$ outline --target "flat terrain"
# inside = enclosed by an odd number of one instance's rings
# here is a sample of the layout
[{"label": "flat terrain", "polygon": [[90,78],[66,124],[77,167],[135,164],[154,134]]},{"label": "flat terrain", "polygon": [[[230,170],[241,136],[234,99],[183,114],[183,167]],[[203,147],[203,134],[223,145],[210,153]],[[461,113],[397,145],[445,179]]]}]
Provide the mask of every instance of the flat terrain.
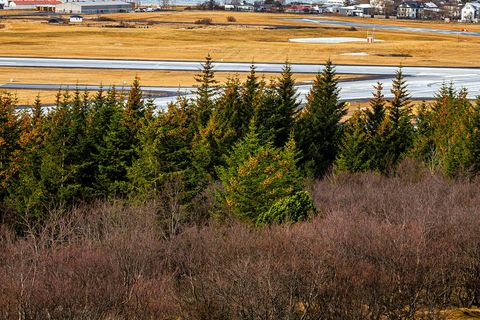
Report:
[{"label": "flat terrain", "polygon": [[[188,11],[186,12],[169,12],[116,14],[104,16],[116,21],[96,21],[97,16],[89,16],[83,25],[50,25],[43,21],[4,20],[5,28],[0,31],[1,55],[18,56],[119,58],[202,60],[208,52],[217,60],[232,61],[257,61],[282,62],[288,59],[293,62],[321,63],[330,58],[336,63],[345,63],[407,65],[478,66],[476,55],[480,47],[480,37],[473,37],[405,32],[399,31],[377,31],[375,36],[385,42],[372,44],[362,43],[324,44],[308,43],[292,43],[287,40],[293,38],[337,37],[365,37],[368,30],[339,26],[323,25],[283,20],[280,18],[305,18],[305,16],[297,15],[227,12]],[[460,30],[465,26],[458,24],[442,24],[426,22],[417,22],[416,26]],[[235,16],[237,22],[230,25],[219,25],[205,26],[192,24],[195,20],[211,18],[214,23],[226,24],[229,15]],[[412,25],[412,22],[384,20],[362,19],[358,21]],[[343,53],[366,52],[369,56],[344,56]],[[301,28],[283,29],[278,26],[307,26],[312,28]],[[117,28],[120,22],[133,28]],[[473,31],[477,26],[468,26]],[[452,59],[452,57],[462,57],[462,59]]]},{"label": "flat terrain", "polygon": [[[365,42],[332,44],[326,43],[299,43],[288,42],[293,38],[352,37],[363,38],[373,29],[300,21],[293,21],[284,19],[317,19],[424,28],[460,31],[466,28],[471,32],[480,31],[480,26],[451,23],[412,21],[402,21],[391,19],[371,19],[304,15],[198,11],[131,13],[103,15],[87,15],[83,24],[47,24],[47,17],[4,19],[0,22],[0,56],[58,57],[162,60],[202,60],[209,52],[216,61],[235,62],[275,62],[282,63],[287,59],[293,63],[322,63],[329,58],[337,64],[456,66],[478,67],[478,53],[480,49],[480,37],[384,30],[375,30],[375,37],[384,41],[371,44]],[[194,72],[174,71],[105,70],[45,68],[0,68],[0,84],[12,82],[16,83],[89,84],[122,85],[130,83],[135,76],[139,76],[143,85],[152,86],[192,86]],[[18,91],[19,98],[32,99],[38,92]],[[212,25],[199,25],[194,22],[206,18],[212,19]],[[311,81],[313,75],[296,75],[298,81]],[[218,73],[219,80],[223,82],[231,73]],[[234,16],[237,22],[227,22],[227,16]],[[52,96],[47,91],[44,96]]]}]

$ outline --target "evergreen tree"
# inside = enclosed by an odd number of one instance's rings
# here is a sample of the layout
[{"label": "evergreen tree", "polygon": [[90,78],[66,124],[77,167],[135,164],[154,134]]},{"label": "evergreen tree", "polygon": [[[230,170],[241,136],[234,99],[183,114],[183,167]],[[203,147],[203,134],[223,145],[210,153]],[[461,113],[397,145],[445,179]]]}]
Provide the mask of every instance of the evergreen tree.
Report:
[{"label": "evergreen tree", "polygon": [[336,163],[336,169],[340,171],[359,172],[366,171],[371,169],[371,163],[372,159],[370,153],[370,143],[367,128],[367,120],[364,112],[357,110],[349,120],[344,133],[342,144]]},{"label": "evergreen tree", "polygon": [[267,211],[275,201],[294,194],[301,190],[301,177],[296,166],[296,158],[297,154],[294,139],[289,139],[287,143],[283,149],[276,148],[270,142],[265,145],[261,142],[253,121],[249,132],[244,139],[237,143],[227,158],[225,167],[218,168],[218,173],[224,188],[223,198],[225,204],[232,212],[236,216],[244,221],[255,223],[260,215]]},{"label": "evergreen tree", "polygon": [[40,219],[43,213],[43,205],[46,201],[42,183],[41,182],[41,154],[45,139],[44,116],[39,95],[37,96],[32,107],[31,113],[24,113],[22,117],[23,126],[20,140],[22,152],[20,168],[17,181],[10,191],[8,202],[20,212],[30,216],[29,218]]},{"label": "evergreen tree", "polygon": [[280,104],[280,99],[276,92],[276,82],[272,79],[268,85],[263,83],[261,89],[261,96],[260,101],[254,112],[254,118],[256,123],[258,123],[258,130],[259,136],[262,141],[275,141],[277,136],[278,128],[282,127],[281,121],[279,121],[282,117],[277,112],[277,108]]},{"label": "evergreen tree", "polygon": [[135,76],[135,78],[128,93],[128,96],[124,110],[125,117],[126,123],[130,128],[134,135],[140,128],[142,124],[142,120],[145,118],[146,114],[145,102],[143,99],[143,93],[141,89],[139,78]]},{"label": "evergreen tree", "polygon": [[377,82],[376,86],[374,86],[374,90],[372,99],[370,99],[370,108],[366,111],[367,121],[367,129],[369,133],[372,137],[376,136],[379,128],[382,124],[384,120],[385,116],[385,111],[386,101],[383,94],[383,87],[381,82]]},{"label": "evergreen tree", "polygon": [[339,102],[339,96],[338,79],[335,73],[335,69],[329,59],[321,73],[317,74],[312,87],[307,97],[307,101],[298,121],[296,131],[296,139],[303,156],[300,162],[307,174],[314,177],[320,177],[324,175],[332,165],[336,158],[339,150],[343,127],[341,120],[346,114],[346,107],[345,103]]},{"label": "evergreen tree", "polygon": [[139,133],[139,143],[137,147],[138,158],[134,160],[132,166],[129,170],[128,175],[134,189],[134,194],[148,197],[156,194],[165,181],[170,181],[175,177],[179,177],[183,180],[188,193],[195,193],[196,186],[201,183],[201,178],[196,175],[195,167],[192,164],[192,151],[191,146],[194,133],[192,129],[192,112],[191,107],[186,99],[180,97],[176,103],[170,104],[166,112],[161,112],[157,117],[151,118]]},{"label": "evergreen tree", "polygon": [[279,147],[283,147],[287,141],[292,130],[295,121],[295,117],[299,109],[300,104],[298,101],[298,95],[295,86],[295,81],[291,70],[291,66],[287,61],[284,66],[280,77],[275,85],[275,89],[277,97],[276,104],[272,106],[274,109],[272,116],[273,118],[271,122],[274,126],[273,126],[275,134],[273,141],[275,146]]},{"label": "evergreen tree", "polygon": [[387,106],[387,114],[381,128],[382,143],[382,147],[384,155],[383,161],[379,161],[379,170],[385,172],[394,168],[402,158],[410,150],[413,140],[412,107],[407,87],[407,83],[403,76],[401,67],[397,72],[392,84],[392,90],[393,98]]},{"label": "evergreen tree", "polygon": [[202,64],[202,70],[201,74],[195,75],[195,80],[197,83],[196,97],[195,101],[196,109],[197,126],[201,127],[205,127],[209,120],[215,108],[215,97],[218,91],[218,83],[215,79],[214,68],[212,59],[209,53],[204,64]]},{"label": "evergreen tree", "polygon": [[9,187],[18,173],[20,156],[20,140],[22,125],[18,115],[15,111],[16,103],[15,97],[7,93],[0,93],[0,202],[4,199],[8,193]]},{"label": "evergreen tree", "polygon": [[241,103],[242,113],[245,119],[249,119],[238,129],[242,137],[245,136],[248,131],[249,122],[254,117],[255,111],[258,107],[260,103],[261,99],[261,91],[262,84],[256,75],[255,66],[252,64],[250,68],[250,72],[246,80],[241,88]]}]

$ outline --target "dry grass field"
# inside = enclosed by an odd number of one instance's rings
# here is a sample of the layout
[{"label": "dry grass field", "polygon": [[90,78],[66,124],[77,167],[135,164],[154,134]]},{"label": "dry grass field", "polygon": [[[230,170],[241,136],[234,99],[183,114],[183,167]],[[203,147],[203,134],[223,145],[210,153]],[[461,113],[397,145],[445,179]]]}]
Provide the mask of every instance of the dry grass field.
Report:
[{"label": "dry grass field", "polygon": [[[366,37],[366,30],[292,22],[277,19],[284,17],[296,17],[292,15],[283,15],[229,12],[188,11],[182,12],[133,13],[111,15],[107,17],[120,21],[133,21],[130,26],[138,26],[142,24],[149,28],[113,28],[112,23],[93,21],[94,16],[83,25],[50,25],[44,22],[32,21],[5,20],[5,28],[0,32],[1,55],[76,57],[133,58],[142,59],[175,59],[196,60],[203,59],[207,53],[211,53],[215,59],[227,61],[260,61],[283,62],[288,58],[291,62],[301,62],[320,63],[330,58],[336,63],[345,63],[407,65],[434,65],[457,66],[464,65],[477,66],[476,58],[480,44],[480,37],[426,34],[392,31],[376,31],[376,37],[385,41],[372,44],[362,43],[327,44],[293,43],[287,40],[291,38],[314,37]],[[228,15],[236,16],[237,22],[233,25],[221,25],[203,26],[191,23],[202,18],[212,18],[213,23],[226,23]],[[308,29],[283,29],[261,26],[274,24],[281,25],[299,25],[316,27]],[[342,54],[354,52],[366,52],[370,56],[347,56]],[[437,27],[438,23],[422,22],[415,26]],[[445,28],[458,29],[462,26],[441,24]],[[413,22],[387,21],[391,23],[399,23],[412,24]],[[160,21],[171,22],[167,24],[154,24]],[[462,57],[462,59],[452,59],[452,57]],[[373,22],[363,18],[361,21]]]}]

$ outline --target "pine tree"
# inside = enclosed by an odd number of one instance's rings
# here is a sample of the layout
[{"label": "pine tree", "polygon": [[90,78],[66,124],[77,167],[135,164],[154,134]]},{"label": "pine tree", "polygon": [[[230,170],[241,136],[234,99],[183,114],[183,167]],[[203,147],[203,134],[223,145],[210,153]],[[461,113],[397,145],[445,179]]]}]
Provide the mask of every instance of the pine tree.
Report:
[{"label": "pine tree", "polygon": [[218,83],[215,79],[215,74],[213,70],[214,68],[212,59],[209,53],[204,64],[202,64],[202,70],[201,74],[195,75],[195,80],[197,83],[196,97],[195,101],[196,109],[197,127],[205,127],[209,120],[214,110],[215,106],[215,97],[218,92]]},{"label": "pine tree", "polygon": [[387,106],[387,114],[381,128],[382,145],[384,156],[383,161],[380,161],[380,171],[385,172],[393,169],[412,146],[413,138],[412,111],[412,107],[407,87],[407,83],[403,76],[402,69],[399,68],[393,81],[391,90],[393,97]]},{"label": "pine tree", "polygon": [[254,224],[260,215],[267,211],[275,201],[294,194],[301,190],[301,177],[296,166],[296,147],[293,139],[288,140],[284,149],[275,148],[270,141],[265,146],[256,132],[256,128],[252,121],[249,132],[244,139],[237,143],[226,160],[226,166],[217,169],[219,176],[224,188],[222,196],[225,205],[240,219]]},{"label": "pine tree", "polygon": [[128,96],[124,110],[125,117],[126,123],[130,128],[134,135],[140,128],[142,124],[142,120],[146,117],[145,103],[143,99],[143,93],[141,89],[139,78],[135,76],[135,78],[128,93]]},{"label": "pine tree", "polygon": [[274,106],[270,106],[274,108],[272,122],[275,135],[273,141],[275,146],[279,147],[283,147],[287,141],[294,125],[295,117],[298,112],[300,105],[298,101],[298,95],[295,86],[295,81],[291,70],[291,66],[287,61],[284,66],[280,77],[275,84],[275,91],[278,98]]},{"label": "pine tree", "polygon": [[250,68],[250,72],[245,82],[241,88],[241,103],[242,113],[247,120],[247,122],[242,124],[241,128],[239,128],[242,137],[245,136],[248,131],[249,122],[254,117],[255,111],[258,107],[260,103],[261,99],[261,88],[262,84],[256,75],[256,68],[253,63]]},{"label": "pine tree", "polygon": [[241,100],[241,86],[237,76],[228,79],[224,90],[217,103],[217,109],[214,113],[214,120],[216,123],[217,131],[215,134],[218,144],[223,149],[218,152],[223,155],[228,150],[240,139],[244,136],[248,130],[248,126],[253,113],[246,109]]},{"label": "pine tree", "polygon": [[21,163],[17,180],[10,191],[8,202],[20,212],[30,216],[28,218],[40,219],[43,214],[43,206],[46,202],[44,189],[43,187],[41,173],[41,155],[44,143],[45,137],[44,115],[42,111],[42,106],[39,95],[37,96],[32,107],[31,114],[25,112],[22,117],[23,126],[20,140],[22,152],[21,159]]},{"label": "pine tree", "polygon": [[335,69],[329,59],[321,73],[317,74],[312,87],[307,97],[307,101],[298,121],[296,130],[295,130],[298,147],[302,152],[303,157],[300,162],[308,176],[319,177],[324,175],[332,165],[336,158],[339,150],[343,127],[341,120],[346,114],[346,107],[345,103],[339,102],[339,96],[338,79],[335,73]]},{"label": "pine tree", "polygon": [[194,132],[191,125],[192,121],[192,111],[190,106],[185,99],[180,97],[176,103],[170,104],[166,112],[162,112],[156,117],[151,118],[143,128],[139,134],[139,142],[137,149],[138,158],[134,160],[132,166],[129,170],[128,175],[134,189],[133,191],[135,195],[141,195],[146,197],[157,194],[165,181],[169,181],[174,177],[180,177],[184,182],[187,193],[191,192],[195,193],[196,185],[201,183],[195,174],[195,170],[192,164],[192,151],[191,146]]},{"label": "pine tree", "polygon": [[22,125],[18,115],[15,111],[16,101],[15,97],[7,93],[0,93],[0,201],[2,201],[8,193],[8,188],[18,173],[19,165],[19,157],[21,152],[20,147],[20,141]]},{"label": "pine tree", "polygon": [[385,112],[386,101],[383,94],[383,86],[381,82],[377,82],[376,86],[374,86],[374,90],[372,99],[370,99],[370,108],[366,111],[367,121],[367,129],[369,133],[372,137],[376,136],[379,128],[382,124],[384,120],[385,116]]},{"label": "pine tree", "polygon": [[340,171],[359,172],[366,171],[371,168],[370,141],[367,125],[368,121],[364,112],[357,110],[349,120],[346,128],[344,134],[340,151],[336,161],[336,169]]}]

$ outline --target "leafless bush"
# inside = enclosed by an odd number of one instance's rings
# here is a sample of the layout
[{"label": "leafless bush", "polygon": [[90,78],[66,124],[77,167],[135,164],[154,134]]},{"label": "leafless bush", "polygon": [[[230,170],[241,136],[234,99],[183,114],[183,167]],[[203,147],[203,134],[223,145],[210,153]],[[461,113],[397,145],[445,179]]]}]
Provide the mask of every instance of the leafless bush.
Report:
[{"label": "leafless bush", "polygon": [[195,24],[210,25],[212,24],[213,20],[212,18],[201,18],[203,19],[199,19],[194,22]]},{"label": "leafless bush", "polygon": [[154,199],[135,205],[128,205],[123,202],[93,204],[77,207],[66,215],[52,212],[50,219],[42,226],[32,224],[21,238],[4,224],[0,226],[0,318],[5,319],[106,319],[326,319],[364,320],[383,319],[442,319],[440,310],[453,306],[469,307],[480,303],[480,197],[476,182],[452,181],[428,173],[414,163],[405,162],[397,172],[397,176],[389,178],[372,173],[339,175],[314,183],[311,193],[323,215],[309,222],[286,226],[278,226],[256,229],[236,223],[214,224],[200,223],[212,205],[211,193],[200,194],[192,207],[185,207],[181,202],[183,189],[179,181],[171,180]]},{"label": "leafless bush", "polygon": [[228,16],[227,19],[228,22],[237,22],[237,19],[233,16]]},{"label": "leafless bush", "polygon": [[95,18],[96,21],[107,22],[115,21],[115,19],[105,16],[99,16]]}]

